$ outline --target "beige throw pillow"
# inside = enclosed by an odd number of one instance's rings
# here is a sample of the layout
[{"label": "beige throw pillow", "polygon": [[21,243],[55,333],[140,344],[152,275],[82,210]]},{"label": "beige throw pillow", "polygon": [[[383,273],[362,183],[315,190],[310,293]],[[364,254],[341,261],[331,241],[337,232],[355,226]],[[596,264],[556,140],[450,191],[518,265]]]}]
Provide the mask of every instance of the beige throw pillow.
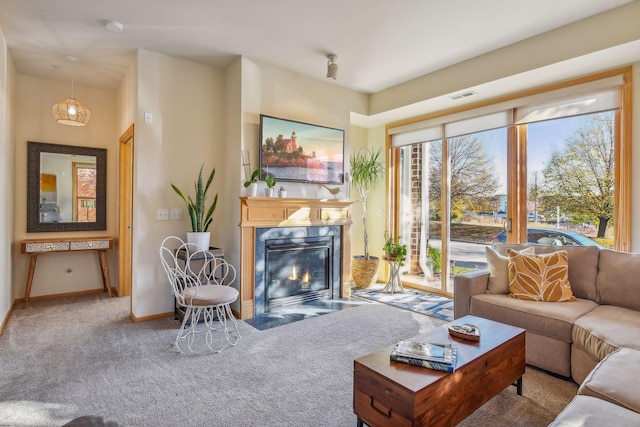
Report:
[{"label": "beige throw pillow", "polygon": [[568,256],[565,250],[544,254],[534,255],[507,249],[508,259],[509,285],[509,296],[519,299],[538,301],[551,301],[556,302],[575,301],[568,278]]},{"label": "beige throw pillow", "polygon": [[[490,275],[488,284],[487,293],[505,294],[509,293],[508,257],[502,255],[492,248],[487,246],[486,249],[486,256]],[[534,247],[530,246],[522,250],[522,252],[534,254]]]}]

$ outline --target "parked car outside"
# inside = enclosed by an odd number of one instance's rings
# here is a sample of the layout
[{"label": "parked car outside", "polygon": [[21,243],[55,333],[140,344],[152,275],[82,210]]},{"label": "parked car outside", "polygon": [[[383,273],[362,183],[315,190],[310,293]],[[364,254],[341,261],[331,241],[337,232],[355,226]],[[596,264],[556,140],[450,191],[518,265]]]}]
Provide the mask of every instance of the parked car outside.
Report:
[{"label": "parked car outside", "polygon": [[[552,228],[528,228],[527,239],[530,244],[554,245],[561,246],[595,246],[601,249],[605,249],[605,247],[597,242],[579,233],[569,230],[563,230]],[[504,230],[493,237],[493,247],[497,244],[506,242],[506,234]]]}]

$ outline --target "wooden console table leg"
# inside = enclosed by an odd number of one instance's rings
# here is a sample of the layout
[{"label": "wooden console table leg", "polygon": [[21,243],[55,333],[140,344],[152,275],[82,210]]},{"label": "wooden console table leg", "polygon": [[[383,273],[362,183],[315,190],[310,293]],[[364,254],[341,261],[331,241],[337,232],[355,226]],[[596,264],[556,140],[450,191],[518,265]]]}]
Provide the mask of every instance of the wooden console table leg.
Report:
[{"label": "wooden console table leg", "polygon": [[108,293],[109,297],[112,297],[112,294],[108,269],[107,261],[106,256],[106,250],[98,250],[99,259],[101,268],[104,287]]},{"label": "wooden console table leg", "polygon": [[34,274],[38,255],[37,253],[32,253],[30,259],[30,264],[27,278],[25,296],[25,300],[23,305],[23,309],[28,308],[29,301],[32,284]]}]

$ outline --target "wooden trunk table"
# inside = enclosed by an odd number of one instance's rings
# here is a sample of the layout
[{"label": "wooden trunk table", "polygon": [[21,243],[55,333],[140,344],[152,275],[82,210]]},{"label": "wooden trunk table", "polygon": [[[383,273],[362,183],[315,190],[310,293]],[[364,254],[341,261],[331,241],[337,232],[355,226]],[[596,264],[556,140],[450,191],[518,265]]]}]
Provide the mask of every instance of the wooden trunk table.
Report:
[{"label": "wooden trunk table", "polygon": [[469,315],[456,320],[450,324],[472,323],[481,329],[481,337],[479,342],[464,340],[448,336],[447,324],[411,339],[436,343],[450,343],[456,347],[458,354],[456,372],[446,373],[390,360],[389,355],[394,345],[354,360],[354,412],[357,416],[358,427],[364,423],[370,426],[452,426],[461,421],[509,385],[516,385],[518,394],[522,394],[522,376],[525,371],[525,330],[497,322]]}]

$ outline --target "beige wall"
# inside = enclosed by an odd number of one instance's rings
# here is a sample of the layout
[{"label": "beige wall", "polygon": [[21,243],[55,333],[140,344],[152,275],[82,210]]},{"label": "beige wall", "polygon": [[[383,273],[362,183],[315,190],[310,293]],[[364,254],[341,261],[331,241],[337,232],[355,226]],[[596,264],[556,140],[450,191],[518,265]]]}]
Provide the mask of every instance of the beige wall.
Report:
[{"label": "beige wall", "polygon": [[0,154],[0,188],[4,197],[3,207],[0,211],[0,325],[7,321],[7,316],[15,297],[12,285],[12,244],[14,212],[11,208],[14,203],[15,169],[13,158],[14,151],[13,138],[14,127],[13,122],[15,92],[14,85],[16,75],[13,63],[8,53],[6,41],[0,28]]},{"label": "beige wall", "polygon": [[[227,184],[223,178],[225,166],[223,156],[225,148],[224,133],[224,75],[222,71],[198,64],[147,51],[139,50],[137,65],[137,99],[134,159],[134,193],[132,311],[137,318],[173,311],[173,298],[159,260],[158,249],[165,236],[176,235],[185,239],[190,227],[187,213],[182,201],[170,187],[171,182],[184,191],[190,191],[201,165],[205,165],[205,172],[215,166],[217,171],[212,192],[220,192]],[[156,221],[156,210],[178,208],[183,209],[183,221]],[[220,226],[218,212],[215,212],[211,243],[216,244],[217,238],[229,225]],[[144,113],[152,113],[152,124],[144,124]],[[222,200],[218,204],[229,202]]]},{"label": "beige wall", "polygon": [[[77,232],[73,236],[114,236],[116,220],[116,174],[118,139],[116,123],[116,92],[75,85],[73,94],[92,111],[91,121],[84,127],[65,126],[58,123],[51,116],[51,105],[71,95],[69,83],[57,82],[18,74],[16,79],[15,128],[15,200],[14,204],[15,226],[13,236],[14,247],[13,284],[16,298],[24,297],[29,257],[20,253],[20,242],[24,239],[67,237],[69,233],[26,233],[27,141],[103,148],[107,148],[107,231]],[[103,288],[98,256],[92,252],[48,254],[39,257],[32,288],[31,296],[46,295]],[[116,273],[116,253],[110,250],[108,257],[109,268]],[[70,276],[65,273],[69,267],[73,270]],[[117,275],[112,274],[112,284]]]},{"label": "beige wall", "polygon": [[[537,36],[485,54],[381,91],[372,95],[369,114],[376,114],[493,81],[540,68],[640,39],[640,26],[637,21],[640,14],[640,0]],[[556,79],[565,79],[585,74],[596,70],[572,69],[563,66],[556,74]],[[597,63],[600,70],[619,65],[603,64]]]}]

